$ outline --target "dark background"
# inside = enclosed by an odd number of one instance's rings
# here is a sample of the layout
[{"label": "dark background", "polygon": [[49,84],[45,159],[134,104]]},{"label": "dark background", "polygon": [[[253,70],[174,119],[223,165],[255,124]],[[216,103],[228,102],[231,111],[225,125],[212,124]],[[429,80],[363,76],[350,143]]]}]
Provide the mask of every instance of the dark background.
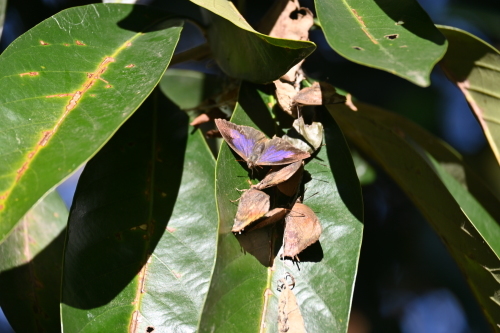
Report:
[{"label": "dark background", "polygon": [[[359,270],[357,277],[349,333],[375,332],[433,333],[450,332],[486,332],[491,330],[485,320],[460,271],[433,230],[400,189],[377,165],[371,163],[376,175],[373,181],[363,186],[365,213],[365,228]],[[307,74],[315,79],[325,80],[350,93],[358,99],[403,115],[445,140],[465,156],[466,161],[486,178],[496,195],[500,196],[500,171],[481,130],[460,91],[449,82],[438,67],[432,73],[432,85],[424,89],[388,73],[354,64],[335,53],[328,45],[320,29],[311,30],[310,39],[318,45],[318,50],[305,61],[304,68]],[[496,0],[419,0],[435,23],[458,27],[474,34],[496,47],[500,48],[500,3]],[[94,3],[96,1],[74,0],[9,0],[0,47],[1,52],[16,38],[43,20],[66,8]],[[142,0],[147,3],[196,18],[201,17],[196,6],[183,0]],[[270,0],[240,1],[239,5],[250,24],[257,23],[270,4]],[[202,42],[202,38],[197,30],[187,25],[178,48],[184,50]],[[70,205],[79,174],[79,172],[58,188],[66,203]],[[0,310],[0,333],[13,332]],[[185,64],[181,66],[214,73],[214,69],[196,65]],[[300,2],[313,10],[313,0]]]}]

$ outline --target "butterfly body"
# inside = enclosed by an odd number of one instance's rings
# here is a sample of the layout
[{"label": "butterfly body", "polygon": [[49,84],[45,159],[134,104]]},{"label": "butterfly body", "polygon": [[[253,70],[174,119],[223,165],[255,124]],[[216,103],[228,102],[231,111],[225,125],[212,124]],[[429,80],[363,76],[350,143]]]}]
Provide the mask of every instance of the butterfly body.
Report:
[{"label": "butterfly body", "polygon": [[288,164],[308,158],[310,154],[299,149],[283,139],[276,137],[269,139],[261,132],[249,126],[238,125],[222,119],[216,119],[215,122],[222,136],[231,148],[246,161],[248,167],[251,169],[261,165],[279,165]]}]

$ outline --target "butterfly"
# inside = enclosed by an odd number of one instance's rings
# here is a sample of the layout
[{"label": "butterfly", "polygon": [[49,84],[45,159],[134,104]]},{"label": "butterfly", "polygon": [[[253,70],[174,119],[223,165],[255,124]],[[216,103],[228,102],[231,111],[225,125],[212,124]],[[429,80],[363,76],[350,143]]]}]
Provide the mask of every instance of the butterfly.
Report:
[{"label": "butterfly", "polygon": [[260,165],[281,165],[296,162],[310,157],[309,153],[296,148],[291,144],[283,139],[276,137],[269,139],[266,138],[265,134],[249,126],[238,125],[222,119],[215,119],[215,122],[222,136],[231,148],[246,161],[247,165],[250,169]]}]

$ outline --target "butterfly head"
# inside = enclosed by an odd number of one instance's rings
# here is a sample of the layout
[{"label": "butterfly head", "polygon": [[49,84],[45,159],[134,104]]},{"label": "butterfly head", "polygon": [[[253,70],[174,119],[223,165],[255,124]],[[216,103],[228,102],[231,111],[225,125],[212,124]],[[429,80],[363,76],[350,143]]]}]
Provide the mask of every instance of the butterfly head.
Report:
[{"label": "butterfly head", "polygon": [[265,143],[263,142],[257,142],[253,148],[253,149],[247,158],[246,162],[249,169],[253,169],[258,165],[258,161],[261,156],[263,151],[265,148]]}]

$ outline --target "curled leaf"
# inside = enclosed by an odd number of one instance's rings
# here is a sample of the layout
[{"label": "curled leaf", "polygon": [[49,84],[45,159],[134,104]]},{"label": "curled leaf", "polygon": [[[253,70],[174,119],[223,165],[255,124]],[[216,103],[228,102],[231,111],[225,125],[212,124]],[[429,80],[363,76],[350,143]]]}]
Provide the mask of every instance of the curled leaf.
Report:
[{"label": "curled leaf", "polygon": [[305,124],[303,119],[304,118],[300,117],[293,122],[293,128],[288,131],[288,134],[281,137],[285,140],[289,142],[295,147],[301,150],[309,153],[313,153],[315,151],[321,146],[323,137],[323,125],[319,122],[314,122],[309,125]]}]

